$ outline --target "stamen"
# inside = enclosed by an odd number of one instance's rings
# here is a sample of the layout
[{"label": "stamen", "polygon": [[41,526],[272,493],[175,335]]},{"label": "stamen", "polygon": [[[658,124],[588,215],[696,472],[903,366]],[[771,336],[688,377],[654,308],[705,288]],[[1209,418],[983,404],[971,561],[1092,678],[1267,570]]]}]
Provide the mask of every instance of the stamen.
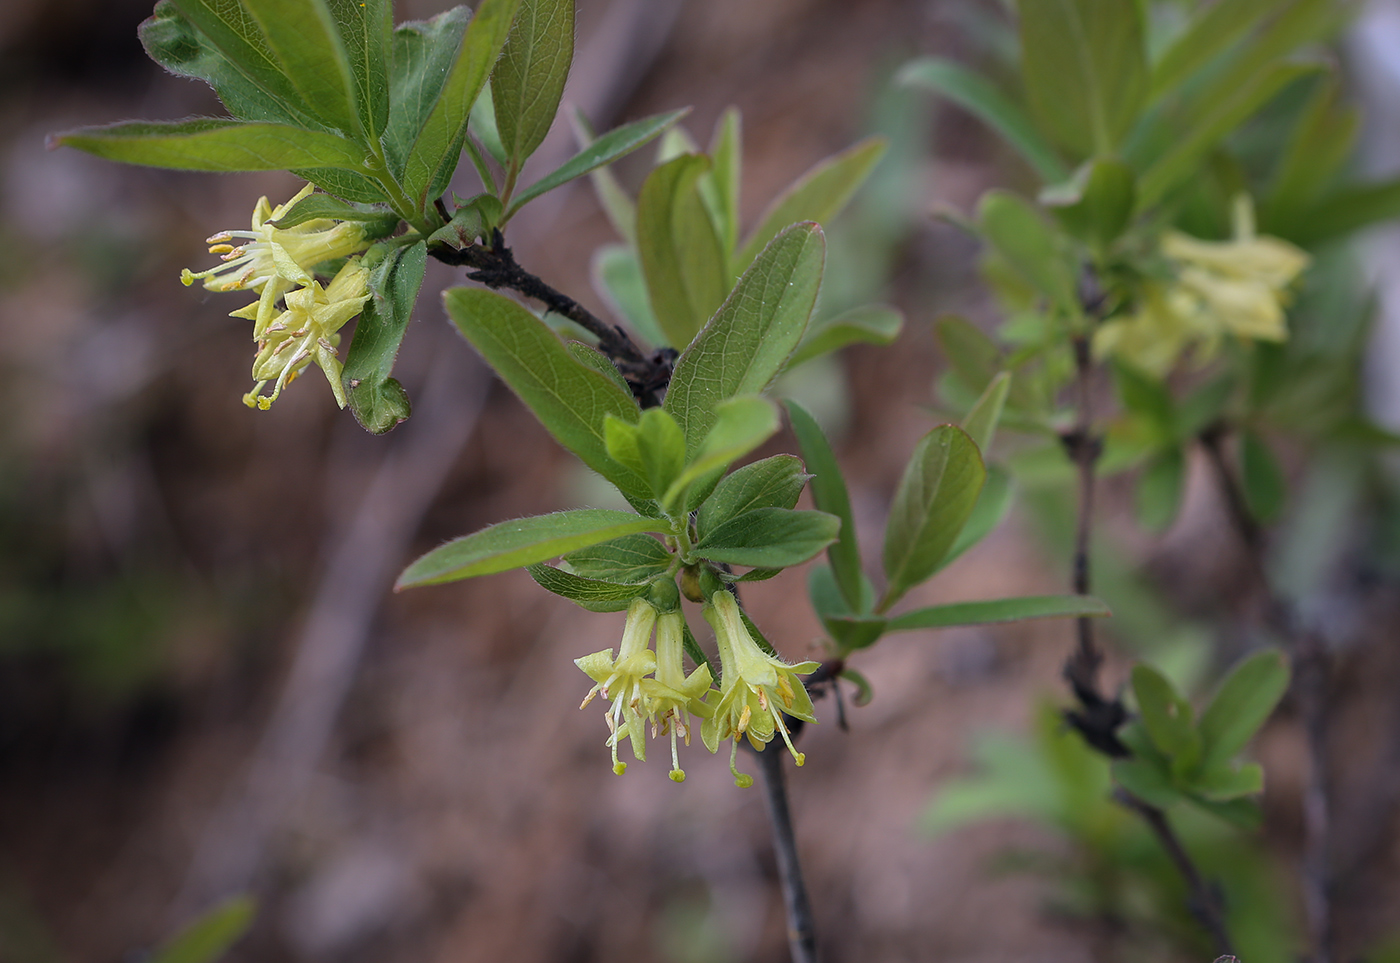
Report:
[{"label": "stamen", "polygon": [[746,703],[741,713],[736,729],[737,733],[742,733],[747,730],[751,717],[751,707]]},{"label": "stamen", "polygon": [[786,745],[793,757],[797,766],[801,767],[805,762],[805,754],[798,752],[794,747],[792,743],[786,726],[781,717],[780,712],[774,711],[773,716],[778,730],[781,734]]}]

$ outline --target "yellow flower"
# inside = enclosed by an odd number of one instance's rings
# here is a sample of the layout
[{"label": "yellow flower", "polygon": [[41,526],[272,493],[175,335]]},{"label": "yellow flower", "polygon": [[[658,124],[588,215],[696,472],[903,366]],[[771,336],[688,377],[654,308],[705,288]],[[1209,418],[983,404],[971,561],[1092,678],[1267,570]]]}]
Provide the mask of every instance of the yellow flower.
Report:
[{"label": "yellow flower", "polygon": [[[243,399],[245,404],[265,410],[280,396],[281,390],[314,361],[324,372],[340,407],[346,404],[341,378],[342,366],[336,354],[340,338],[339,329],[359,312],[370,295],[367,289],[368,271],[361,266],[358,258],[351,258],[324,289],[315,279],[286,295],[286,310],[260,330],[255,326],[255,338],[258,348],[252,369],[255,386]],[[257,321],[262,302],[255,302],[230,315]],[[262,389],[270,381],[275,382],[270,396],[262,396]]]},{"label": "yellow flower", "polygon": [[1226,334],[1250,340],[1283,341],[1288,337],[1284,309],[1289,299],[1289,288],[1309,262],[1308,255],[1283,239],[1256,235],[1251,201],[1243,194],[1235,202],[1233,239],[1221,242],[1204,241],[1176,231],[1166,232],[1161,243],[1161,253],[1172,262],[1177,277],[1169,284],[1148,283],[1140,309],[1133,316],[1108,321],[1094,334],[1095,355],[1117,354],[1153,375],[1165,376],[1189,344],[1198,343],[1197,360],[1208,361]]},{"label": "yellow flower", "polygon": [[684,615],[678,610],[659,615],[656,624],[656,661],[655,678],[641,680],[646,713],[652,724],[652,737],[669,731],[673,767],[669,774],[675,782],[683,782],[686,776],[679,763],[677,745],[678,733],[688,747],[691,737],[690,714],[708,718],[714,710],[703,701],[713,682],[708,666],[702,663],[687,676],[683,664]]},{"label": "yellow flower", "polygon": [[805,756],[795,750],[783,718],[783,714],[815,723],[811,700],[798,676],[815,670],[820,663],[812,661],[789,665],[763,651],[748,632],[734,596],[726,589],[714,592],[702,613],[714,629],[721,661],[721,696],[712,716],[702,726],[702,739],[710,752],[717,752],[719,741],[732,737],[730,767],[737,785],[742,788],[752,785],[752,777],[737,771],[736,758],[739,736],[746,735],[754,749],[759,751],[779,733],[799,766],[805,762]]},{"label": "yellow flower", "polygon": [[249,231],[233,230],[219,232],[207,239],[211,254],[219,254],[225,263],[197,274],[186,268],[181,275],[182,283],[189,287],[196,279],[202,279],[206,289],[219,292],[250,290],[260,293],[259,309],[256,320],[256,338],[274,317],[276,300],[296,286],[311,284],[310,270],[320,263],[346,257],[364,250],[368,246],[363,225],[357,222],[338,222],[328,219],[316,219],[285,229],[275,227],[270,223],[285,215],[295,204],[312,193],[314,185],[309,184],[284,204],[272,209],[266,197],[260,198],[254,210]]},{"label": "yellow flower", "polygon": [[609,704],[604,716],[611,734],[606,744],[612,749],[613,771],[620,776],[626,771],[626,764],[618,760],[618,745],[624,735],[630,737],[633,754],[640,761],[645,761],[644,700],[643,678],[656,670],[657,661],[649,646],[652,629],[657,619],[657,610],[646,599],[634,599],[629,606],[618,656],[614,661],[611,648],[575,660],[575,664],[596,683],[579,706],[584,709],[600,692]]}]

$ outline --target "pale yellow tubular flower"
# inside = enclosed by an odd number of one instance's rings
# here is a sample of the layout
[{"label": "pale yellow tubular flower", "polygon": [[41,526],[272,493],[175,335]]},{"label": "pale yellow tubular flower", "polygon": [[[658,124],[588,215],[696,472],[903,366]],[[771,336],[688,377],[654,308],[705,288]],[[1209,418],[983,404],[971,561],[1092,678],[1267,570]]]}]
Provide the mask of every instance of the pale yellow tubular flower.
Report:
[{"label": "pale yellow tubular flower", "polygon": [[1285,308],[1290,299],[1290,288],[1311,260],[1306,253],[1280,238],[1256,235],[1252,205],[1247,195],[1236,197],[1233,215],[1234,235],[1229,241],[1205,241],[1174,230],[1163,235],[1160,250],[1176,268],[1176,279],[1168,285],[1148,284],[1141,308],[1132,316],[1107,322],[1095,333],[1094,348],[1097,355],[1116,354],[1155,375],[1164,376],[1189,344],[1197,344],[1196,360],[1202,364],[1214,354],[1225,334],[1248,340],[1281,342],[1287,338]]},{"label": "pale yellow tubular flower", "polygon": [[732,738],[730,768],[737,786],[744,788],[753,785],[752,777],[736,770],[738,739],[746,735],[755,750],[761,751],[778,733],[800,767],[806,757],[795,749],[783,718],[784,714],[810,722],[816,722],[811,701],[798,675],[815,671],[819,663],[811,661],[790,665],[763,651],[748,632],[734,596],[725,589],[712,595],[702,614],[714,629],[721,661],[722,676],[719,701],[712,716],[702,724],[702,739],[710,752],[717,752],[719,741]]},{"label": "pale yellow tubular flower", "polygon": [[[341,380],[342,366],[336,352],[340,340],[339,329],[360,312],[370,295],[367,288],[368,271],[361,266],[358,258],[350,258],[326,288],[315,281],[286,294],[286,309],[268,324],[260,334],[252,374],[255,386],[243,399],[245,404],[265,410],[279,397],[282,390],[313,362],[321,368],[330,384],[338,405],[343,408],[346,400]],[[230,314],[235,317],[255,319],[261,306],[256,302]],[[274,382],[271,394],[264,397],[262,390],[268,382]]]},{"label": "pale yellow tubular flower", "polygon": [[656,663],[655,678],[641,680],[646,711],[652,725],[652,737],[669,732],[673,765],[669,775],[673,781],[682,782],[686,776],[679,763],[677,741],[678,734],[689,746],[691,738],[690,715],[708,718],[714,710],[703,701],[711,688],[712,680],[708,665],[701,664],[687,676],[683,664],[684,617],[680,610],[659,615],[656,624]]},{"label": "pale yellow tubular flower", "polygon": [[225,263],[202,272],[182,271],[181,280],[187,286],[201,278],[207,290],[219,292],[250,290],[260,293],[259,309],[255,318],[255,340],[274,317],[276,300],[297,285],[305,285],[313,281],[310,272],[317,264],[346,257],[364,250],[368,245],[362,223],[348,221],[338,223],[329,219],[316,219],[285,229],[275,227],[270,223],[285,215],[295,204],[312,193],[314,187],[309,184],[285,203],[272,209],[266,197],[260,198],[253,212],[250,230],[222,231],[208,238],[210,253],[220,255]]},{"label": "pale yellow tubular flower", "polygon": [[657,610],[646,599],[636,599],[630,603],[617,659],[613,660],[611,647],[576,660],[575,664],[596,683],[579,706],[584,709],[599,693],[609,703],[604,716],[611,734],[606,743],[611,749],[613,770],[618,776],[626,772],[626,764],[618,760],[618,745],[624,736],[629,737],[635,759],[645,762],[645,735],[643,678],[656,670],[656,657],[649,648],[651,633],[657,619]]}]

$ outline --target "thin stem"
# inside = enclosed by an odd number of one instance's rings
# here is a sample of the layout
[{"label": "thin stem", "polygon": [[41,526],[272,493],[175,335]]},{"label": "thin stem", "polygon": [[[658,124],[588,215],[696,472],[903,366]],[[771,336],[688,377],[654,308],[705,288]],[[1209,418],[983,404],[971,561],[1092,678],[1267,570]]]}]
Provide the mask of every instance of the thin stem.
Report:
[{"label": "thin stem", "polygon": [[773,832],[775,854],[785,905],[789,946],[793,963],[815,963],[817,958],[815,926],[810,902],[801,872],[784,778],[785,753],[772,744],[764,751],[756,753],[764,778],[765,798]]},{"label": "thin stem", "polygon": [[1274,592],[1265,566],[1265,535],[1251,511],[1223,449],[1227,428],[1219,423],[1210,426],[1198,436],[1224,498],[1227,514],[1245,548],[1251,572],[1264,599],[1264,621],[1290,645],[1294,672],[1294,684],[1306,739],[1309,760],[1308,775],[1303,794],[1304,835],[1302,865],[1303,902],[1312,939],[1311,963],[1330,963],[1334,955],[1333,939],[1330,802],[1328,792],[1330,762],[1327,742],[1329,709],[1327,692],[1330,678],[1330,661],[1324,641],[1318,633],[1307,629],[1293,602]]},{"label": "thin stem", "polygon": [[604,322],[574,300],[519,266],[499,230],[494,230],[490,247],[473,243],[459,249],[446,245],[434,245],[429,252],[442,263],[473,268],[467,277],[494,289],[507,288],[544,303],[548,310],[569,319],[598,338],[598,349],[610,358],[631,387],[642,408],[659,406],[669,381],[675,354],[672,349],[660,349],[648,355],[641,350],[621,327]]},{"label": "thin stem", "polygon": [[1122,804],[1140,814],[1147,823],[1188,885],[1189,892],[1188,907],[1199,922],[1210,934],[1220,955],[1234,956],[1234,950],[1225,922],[1219,895],[1203,878],[1161,809],[1120,788],[1115,793],[1115,798]]}]

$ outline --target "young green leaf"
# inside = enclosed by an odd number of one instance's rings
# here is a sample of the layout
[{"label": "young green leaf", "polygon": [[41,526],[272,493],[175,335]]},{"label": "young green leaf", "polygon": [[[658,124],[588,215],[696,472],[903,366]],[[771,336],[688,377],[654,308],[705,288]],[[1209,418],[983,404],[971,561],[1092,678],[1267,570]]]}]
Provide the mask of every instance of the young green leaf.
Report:
[{"label": "young green leaf", "polygon": [[835,615],[823,618],[823,624],[837,646],[839,656],[844,657],[854,651],[871,646],[889,630],[887,620],[883,617],[871,615]]},{"label": "young green leaf", "polygon": [[1199,726],[1204,746],[1202,769],[1207,771],[1229,763],[1244,747],[1268,718],[1288,687],[1290,672],[1282,654],[1275,650],[1267,650],[1256,653],[1238,664],[1221,684],[1212,701],[1202,714]]},{"label": "young green leaf", "polygon": [[413,133],[404,164],[403,185],[419,210],[426,210],[445,188],[457,164],[471,109],[500,54],[520,0],[482,0],[467,27],[458,51],[439,93],[420,129]]},{"label": "young green leaf", "polygon": [[506,571],[546,561],[552,558],[629,534],[667,531],[667,522],[625,512],[597,509],[580,509],[518,519],[497,524],[447,543],[417,559],[403,573],[396,584],[396,589],[436,584]]},{"label": "young green leaf", "polygon": [[986,537],[1004,520],[1012,505],[1015,484],[1009,472],[996,465],[989,465],[986,479],[973,509],[952,547],[939,565],[940,569],[947,566]]},{"label": "young green leaf", "polygon": [[497,128],[508,166],[517,170],[544,140],[555,117],[572,61],[574,50],[575,9],[573,0],[521,0],[513,25],[492,75],[492,95]]},{"label": "young green leaf", "polygon": [[1112,773],[1115,781],[1124,789],[1141,800],[1160,809],[1167,809],[1182,801],[1184,797],[1174,784],[1169,763],[1159,756],[1145,757],[1136,756],[1128,759],[1120,759],[1113,762]]},{"label": "young green leaf", "polygon": [[774,507],[791,509],[795,506],[808,479],[801,461],[793,455],[779,454],[753,463],[737,470],[723,479],[699,508],[696,521],[697,532],[701,538],[718,525],[736,516],[755,509]]},{"label": "young green leaf", "polygon": [[[603,166],[592,170],[589,175],[596,196],[610,223],[629,249],[636,249],[636,204],[632,197],[620,184],[610,168]],[[575,110],[573,122],[576,137],[582,148],[587,148],[597,136],[581,111]]]},{"label": "young green leaf", "polygon": [[837,538],[841,520],[824,512],[792,510],[774,507],[757,509],[732,518],[718,526],[695,546],[698,554],[713,561],[731,564],[767,568],[781,568],[806,562]]},{"label": "young green leaf", "polygon": [[671,485],[680,477],[685,467],[685,441],[682,432],[671,416],[662,409],[654,408],[642,412],[641,419],[634,425],[609,414],[605,421],[605,439],[608,452],[615,460],[647,479],[656,498],[662,499]]},{"label": "young green leaf", "polygon": [[1134,207],[1136,186],[1135,176],[1130,166],[1115,158],[1094,158],[1080,167],[1070,181],[1044,188],[1038,198],[1073,235],[1104,248],[1117,239],[1129,224]]},{"label": "young green leaf", "polygon": [[1283,471],[1267,445],[1255,432],[1245,430],[1241,438],[1241,485],[1246,503],[1251,514],[1260,521],[1265,523],[1275,520],[1281,512],[1287,497],[1287,486]]},{"label": "young green leaf", "polygon": [[246,71],[233,64],[223,52],[181,12],[172,0],[159,0],[152,16],[139,26],[140,40],[150,58],[175,75],[202,80],[210,85],[232,116],[240,120],[281,124],[308,129],[320,128],[320,124],[306,109],[284,75],[274,65],[264,64],[267,72],[260,72],[255,65]]},{"label": "young green leaf", "polygon": [[717,477],[705,484],[705,476],[715,476],[735,460],[749,453],[773,435],[780,427],[779,415],[772,402],[758,396],[748,395],[727,399],[716,405],[714,425],[682,474],[672,483],[662,502],[671,511],[678,510],[685,494],[685,510],[693,510],[708,495]]},{"label": "young green leaf", "polygon": [[490,291],[456,287],[444,293],[445,309],[459,329],[558,441],[629,496],[644,499],[651,497],[649,484],[640,475],[621,466],[607,454],[602,425],[609,414],[629,423],[640,415],[634,399],[603,374],[575,359],[557,336],[546,325],[518,303]]},{"label": "young green leaf", "polygon": [[401,177],[409,154],[441,94],[450,70],[458,55],[470,15],[467,7],[459,6],[448,10],[427,21],[411,21],[398,25],[392,36],[392,56],[390,76],[390,114],[382,139],[390,170],[396,177]]},{"label": "young green leaf", "polygon": [[355,170],[363,169],[364,150],[338,135],[267,123],[250,123],[214,118],[198,118],[172,122],[128,122],[99,127],[88,127],[52,136],[49,144],[73,147],[109,160],[170,169],[217,172],[276,170],[325,166]]},{"label": "young green leaf", "polygon": [[793,367],[851,344],[860,343],[887,346],[896,339],[903,325],[903,313],[889,305],[877,304],[861,306],[818,324],[813,324],[791,359],[788,367]]},{"label": "young green leaf", "polygon": [[651,116],[612,130],[591,142],[561,166],[520,192],[512,203],[507,216],[511,216],[531,200],[572,180],[594,171],[641,147],[674,124],[690,110],[684,109]]},{"label": "young green leaf", "polygon": [[[349,60],[327,0],[239,0],[244,12],[259,24],[268,52],[291,82],[302,100],[323,123],[365,143],[372,137],[361,126]],[[392,15],[385,8],[383,16]]]},{"label": "young green leaf", "polygon": [[979,226],[989,242],[1014,270],[1057,306],[1068,308],[1075,304],[1075,274],[1067,262],[1056,234],[1032,205],[1013,193],[1001,190],[991,190],[984,194],[978,206]]},{"label": "young green leaf", "polygon": [[948,553],[976,503],[985,477],[985,467],[974,443],[962,429],[947,424],[931,431],[915,448],[891,507],[886,531],[883,558],[888,585],[876,612],[886,612],[908,589],[931,576]]},{"label": "young green leaf", "polygon": [[742,157],[741,144],[741,117],[738,108],[731,107],[725,110],[716,126],[713,143],[709,152],[712,159],[711,180],[716,201],[716,216],[722,249],[729,258],[738,246],[740,182]]},{"label": "young green leaf", "polygon": [[814,305],[821,280],[825,250],[824,236],[816,224],[795,224],[779,235],[752,264],[712,319],[677,360],[664,404],[686,433],[688,453],[697,451],[715,422],[718,402],[742,394],[760,394],[773,382],[800,341]]},{"label": "young green leaf", "polygon": [[709,168],[709,160],[702,155],[686,154],[657,167],[642,185],[637,204],[637,244],[654,314],[672,346],[683,350],[724,299],[728,280],[721,245],[696,186],[698,180]]},{"label": "young green leaf", "polygon": [[626,321],[648,344],[661,345],[666,343],[666,337],[662,332],[651,309],[645,280],[640,263],[635,253],[625,245],[603,245],[595,251],[592,263],[592,275],[594,290],[606,301],[613,312]]},{"label": "young green leaf", "polygon": [[632,534],[565,554],[562,558],[577,575],[612,582],[632,584],[651,581],[668,570],[674,557],[661,541],[644,534]]},{"label": "young green leaf", "polygon": [[975,394],[982,393],[1002,368],[1000,350],[994,341],[974,325],[962,317],[950,315],[939,319],[936,325],[936,335],[942,350],[954,370],[969,390]]},{"label": "young green leaf", "polygon": [[1085,596],[1028,596],[1022,597],[946,604],[919,609],[889,618],[887,631],[891,632],[1010,622],[1044,618],[1080,617],[1103,617],[1111,614],[1107,606],[1096,598]]},{"label": "young green leaf", "polygon": [[587,610],[597,612],[614,612],[626,609],[632,600],[647,595],[651,590],[650,584],[621,584],[582,577],[542,563],[527,566],[527,571],[536,582],[547,590],[575,602]]},{"label": "young green leaf", "polygon": [[1138,521],[1147,530],[1154,533],[1165,532],[1175,520],[1179,510],[1185,485],[1186,463],[1183,450],[1177,446],[1171,446],[1159,452],[1148,464],[1138,479],[1134,503]]},{"label": "young green leaf", "polygon": [[866,613],[870,601],[863,589],[864,579],[849,494],[837,460],[824,433],[811,415],[795,400],[787,400],[786,405],[799,448],[812,473],[812,494],[816,507],[841,519],[840,537],[828,550],[831,572],[849,611],[853,613]]},{"label": "young green leaf", "polygon": [[365,304],[355,330],[342,374],[342,382],[352,411],[361,425],[374,434],[385,433],[410,416],[411,408],[406,392],[398,381],[390,377],[395,359],[423,280],[426,262],[426,244],[421,242],[392,250],[371,270],[369,282],[371,297]]},{"label": "young green leaf", "polygon": [[962,426],[984,456],[990,447],[1011,385],[1011,373],[1002,371],[992,380],[976,403],[963,420]]},{"label": "young green leaf", "polygon": [[1141,6],[1134,0],[1018,0],[1023,77],[1030,105],[1045,129],[1077,157],[1111,154],[1139,115],[1149,90]]},{"label": "young green leaf", "polygon": [[1222,767],[1201,773],[1191,780],[1191,790],[1206,799],[1215,802],[1224,802],[1261,792],[1264,787],[1264,774],[1262,766],[1256,763],[1249,763],[1238,768],[1230,767]]},{"label": "young green leaf", "polygon": [[995,131],[1032,166],[1045,183],[1059,183],[1068,176],[1068,172],[1054,149],[1042,136],[1022,110],[984,78],[952,61],[934,57],[913,60],[904,66],[896,76],[896,83],[925,88],[943,96],[976,116]]},{"label": "young green leaf", "polygon": [[255,902],[247,896],[236,896],[222,902],[189,925],[149,957],[149,963],[213,963],[225,954],[249,929],[254,919]]},{"label": "young green leaf", "polygon": [[1220,0],[1213,4],[1199,7],[1186,26],[1160,55],[1151,72],[1151,99],[1155,99],[1179,86],[1252,29],[1266,16],[1281,7],[1287,0]]},{"label": "young green leaf", "polygon": [[838,214],[869,175],[888,147],[887,140],[878,138],[868,138],[821,162],[806,173],[774,201],[729,267],[730,277],[738,276],[745,271],[759,254],[779,233],[790,225],[803,221],[824,222]]},{"label": "young green leaf", "polygon": [[1179,757],[1185,757],[1187,770],[1199,760],[1201,751],[1201,738],[1195,727],[1194,714],[1188,701],[1178,694],[1166,677],[1151,667],[1141,663],[1133,667],[1131,678],[1141,720],[1156,748],[1175,763]]}]

